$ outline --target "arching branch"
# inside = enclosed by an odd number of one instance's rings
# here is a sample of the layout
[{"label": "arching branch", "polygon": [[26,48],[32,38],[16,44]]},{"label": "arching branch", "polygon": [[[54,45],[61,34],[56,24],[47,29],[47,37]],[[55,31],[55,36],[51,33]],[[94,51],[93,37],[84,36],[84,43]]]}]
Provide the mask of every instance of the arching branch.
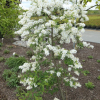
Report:
[{"label": "arching branch", "polygon": [[87,11],[92,8],[96,6],[100,6],[100,5],[96,4],[97,5],[92,6],[85,11]]}]

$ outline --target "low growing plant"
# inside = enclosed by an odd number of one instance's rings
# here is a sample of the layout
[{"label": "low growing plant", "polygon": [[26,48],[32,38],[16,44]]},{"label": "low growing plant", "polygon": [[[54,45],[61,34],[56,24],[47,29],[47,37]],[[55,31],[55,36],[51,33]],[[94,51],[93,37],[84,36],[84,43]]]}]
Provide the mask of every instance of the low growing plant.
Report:
[{"label": "low growing plant", "polygon": [[10,49],[14,47],[11,45],[7,47]]},{"label": "low growing plant", "polygon": [[16,73],[13,73],[10,78],[8,78],[6,79],[7,83],[8,86],[11,87],[17,87],[19,84],[19,79]]},{"label": "low growing plant", "polygon": [[10,50],[6,49],[5,51],[4,49],[4,54],[9,54],[10,52]]},{"label": "low growing plant", "polygon": [[4,62],[5,60],[5,58],[4,57],[0,57],[0,62]]},{"label": "low growing plant", "polygon": [[23,57],[11,57],[7,59],[5,63],[5,65],[7,65],[10,69],[11,67],[13,71],[14,70],[17,72],[19,68],[18,67],[24,64],[27,60]]},{"label": "low growing plant", "polygon": [[32,51],[28,51],[26,52],[27,56],[32,57],[33,53]]},{"label": "low growing plant", "polygon": [[87,60],[82,60],[84,62]]},{"label": "low growing plant", "polygon": [[15,57],[19,57],[19,55],[15,52],[13,52],[13,56]]},{"label": "low growing plant", "polygon": [[100,63],[100,60],[97,60],[98,63]]},{"label": "low growing plant", "polygon": [[100,75],[96,78],[99,80],[100,80]]},{"label": "low growing plant", "polygon": [[5,80],[6,80],[12,76],[15,72],[14,72],[10,69],[5,69],[2,75]]},{"label": "low growing plant", "polygon": [[93,59],[93,56],[89,55],[91,56],[88,56],[89,59]]},{"label": "low growing plant", "polygon": [[85,86],[89,89],[93,89],[95,87],[93,83],[89,81],[87,82],[89,83],[85,83]]},{"label": "low growing plant", "polygon": [[0,47],[4,44],[0,42]]},{"label": "low growing plant", "polygon": [[14,72],[10,69],[5,69],[7,70],[4,70],[2,77],[3,75],[3,77],[6,81],[8,86],[10,87],[14,87],[18,86],[19,82],[19,79],[16,72]]},{"label": "low growing plant", "polygon": [[91,73],[88,71],[88,70],[85,70],[81,72],[86,76],[88,76],[86,75]]}]

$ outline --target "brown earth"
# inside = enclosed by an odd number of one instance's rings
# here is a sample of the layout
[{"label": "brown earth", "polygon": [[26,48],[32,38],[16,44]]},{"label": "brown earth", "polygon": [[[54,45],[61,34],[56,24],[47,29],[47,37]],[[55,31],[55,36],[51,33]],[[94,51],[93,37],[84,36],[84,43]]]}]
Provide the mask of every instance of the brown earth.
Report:
[{"label": "brown earth", "polygon": [[[100,74],[100,63],[97,62],[97,60],[100,60],[100,44],[96,43],[92,43],[90,44],[94,45],[94,49],[89,49],[87,48],[81,49],[80,48],[75,56],[79,57],[80,61],[83,66],[83,70],[87,70],[91,73],[86,76],[85,76],[81,73],[79,77],[79,82],[80,82],[82,86],[81,88],[73,89],[75,88],[64,87],[62,86],[65,92],[67,89],[67,99],[70,100],[100,100],[100,80],[97,79],[97,78]],[[18,100],[18,98],[16,96],[15,88],[11,88],[7,86],[5,81],[2,77],[2,74],[5,69],[8,69],[7,66],[4,65],[4,62],[0,62],[0,100]],[[12,41],[13,42],[15,41],[11,39],[4,39],[4,42],[2,47],[1,48],[0,53],[0,57],[9,58],[11,55],[12,57],[13,52],[15,52],[20,55],[24,56],[28,59],[29,59],[26,54],[26,53],[28,49],[23,47],[12,45]],[[53,100],[54,97],[56,97],[60,99],[61,100],[62,100],[60,94],[59,90],[58,92],[53,95],[49,95],[47,94],[43,96],[43,100]],[[84,85],[89,81],[94,83],[95,87],[94,89],[86,89],[88,88]],[[5,54],[3,53],[5,49],[9,49],[10,51],[10,53],[9,54]],[[72,48],[72,44],[68,44],[70,45],[66,45],[66,48]],[[93,56],[93,59],[89,59],[88,56]],[[9,48],[9,46],[13,46],[13,48]],[[0,41],[1,43],[1,38]]]}]

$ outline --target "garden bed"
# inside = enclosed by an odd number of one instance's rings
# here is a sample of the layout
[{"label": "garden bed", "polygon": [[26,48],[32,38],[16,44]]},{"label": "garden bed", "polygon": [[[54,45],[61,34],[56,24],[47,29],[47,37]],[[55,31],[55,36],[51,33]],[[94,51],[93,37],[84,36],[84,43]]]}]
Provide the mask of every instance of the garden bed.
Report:
[{"label": "garden bed", "polygon": [[[84,76],[82,72],[79,77],[79,82],[80,82],[82,86],[81,88],[73,89],[75,88],[65,87],[62,86],[63,90],[66,91],[67,89],[67,96],[68,100],[99,100],[100,98],[100,80],[96,78],[100,75],[100,61],[99,63],[100,57],[100,44],[96,43],[92,43],[90,44],[94,45],[94,49],[89,49],[87,48],[81,49],[80,48],[75,56],[79,57],[81,64],[82,62],[83,67],[83,71],[84,71],[86,76]],[[29,58],[26,54],[26,53],[28,50],[28,48],[26,48],[18,46],[13,45],[11,44],[15,41],[11,39],[4,39],[4,41],[3,45],[0,50],[0,57],[8,58],[12,56],[13,54],[13,52],[15,52],[19,55],[25,56],[26,59],[29,60]],[[8,68],[5,64],[4,66],[4,62],[0,62],[0,100],[17,100],[18,98],[16,96],[15,88],[12,88],[7,86],[5,81],[2,77],[3,71]],[[61,100],[62,100],[60,94],[59,90],[58,92],[52,95],[48,94],[43,95],[43,100],[53,100],[54,97],[56,97],[60,99]],[[95,87],[92,89],[88,89],[85,85],[85,83],[89,83],[87,82],[89,81],[93,83]],[[68,44],[70,45],[64,45],[64,47],[65,47],[69,49],[69,48],[73,48],[72,44]],[[4,50],[7,49],[11,52],[7,54],[4,54]],[[90,73],[85,73],[88,71]],[[1,43],[1,38],[0,41]]]}]

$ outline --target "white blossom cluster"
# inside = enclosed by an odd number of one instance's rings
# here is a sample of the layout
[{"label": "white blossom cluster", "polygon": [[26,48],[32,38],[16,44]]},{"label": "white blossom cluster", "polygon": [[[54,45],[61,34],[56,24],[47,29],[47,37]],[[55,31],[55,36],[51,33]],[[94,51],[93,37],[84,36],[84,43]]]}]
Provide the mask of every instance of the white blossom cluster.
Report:
[{"label": "white blossom cluster", "polygon": [[28,70],[35,71],[35,70],[38,66],[39,69],[39,66],[37,61],[29,63],[25,63],[21,66],[19,66],[19,69],[23,70],[22,71],[22,73],[24,73],[28,71]]},{"label": "white blossom cluster", "polygon": [[36,89],[37,86],[35,82],[34,84],[34,78],[28,77],[27,79],[25,78],[19,82],[25,86],[27,86],[26,89],[29,90],[33,88],[33,85]]},{"label": "white blossom cluster", "polygon": [[83,46],[86,47],[92,48],[93,50],[94,46],[92,45],[89,44],[91,43],[83,42]]},{"label": "white blossom cluster", "polygon": [[55,97],[54,100],[61,100],[59,99]]},{"label": "white blossom cluster", "polygon": [[[72,42],[76,43],[77,41],[75,37],[79,37],[79,41],[83,41],[82,38],[81,33],[85,31],[84,28],[85,24],[83,22],[88,20],[85,9],[82,4],[78,3],[81,1],[79,0],[76,6],[75,1],[76,0],[50,0],[52,1],[46,0],[31,0],[31,6],[28,11],[23,13],[23,15],[20,15],[19,18],[21,19],[18,23],[22,25],[22,28],[14,33],[16,34],[20,34],[22,39],[25,40],[27,40],[27,44],[28,48],[31,44],[34,45],[35,45],[34,54],[30,60],[31,60],[35,61],[30,63],[25,63],[21,66],[18,68],[22,70],[22,73],[24,73],[28,71],[35,72],[38,67],[39,71],[41,68],[38,61],[36,60],[41,60],[43,57],[43,60],[47,59],[45,57],[49,56],[51,51],[53,52],[55,57],[59,56],[60,54],[61,58],[60,59],[63,63],[63,61],[66,57],[72,60],[74,64],[68,65],[68,70],[66,67],[66,73],[68,72],[70,76],[70,72],[74,69],[74,73],[79,76],[79,74],[78,69],[82,68],[82,66],[78,58],[73,55],[78,52],[74,49],[70,50],[66,50],[65,48],[61,48],[60,46],[62,44],[66,43],[70,43],[72,39]],[[19,82],[26,86],[27,86],[26,90],[32,89],[33,85],[35,87],[37,87],[36,83],[34,83],[34,78],[33,78],[27,77],[29,78],[25,78]],[[78,79],[74,77],[68,78],[70,77],[64,77],[64,81],[69,82],[71,87],[78,88],[76,87],[81,87],[80,83],[76,82],[78,81]],[[58,78],[60,78],[63,72],[63,68],[62,71],[60,68],[57,72],[53,69],[55,65],[54,65],[53,61],[51,61],[51,65],[48,67],[52,68],[48,71],[47,72],[51,74],[56,74]],[[71,9],[65,9],[63,8],[63,4],[69,4],[67,3],[72,2]],[[94,47],[89,45],[91,44],[86,44],[86,42],[82,42],[85,47],[89,47],[93,48]],[[41,18],[39,20],[35,20],[33,16],[35,15]],[[76,23],[76,19],[80,19],[82,23]],[[58,45],[54,46],[52,42],[54,42],[56,41],[56,43],[60,44],[58,47]],[[45,54],[44,57],[40,56],[44,53]],[[55,98],[54,100],[60,100],[56,98]],[[45,16],[43,16],[44,13]],[[56,38],[58,39],[57,41],[56,39]],[[61,64],[61,62],[58,63]],[[54,40],[55,38],[55,41],[52,40]]]}]

